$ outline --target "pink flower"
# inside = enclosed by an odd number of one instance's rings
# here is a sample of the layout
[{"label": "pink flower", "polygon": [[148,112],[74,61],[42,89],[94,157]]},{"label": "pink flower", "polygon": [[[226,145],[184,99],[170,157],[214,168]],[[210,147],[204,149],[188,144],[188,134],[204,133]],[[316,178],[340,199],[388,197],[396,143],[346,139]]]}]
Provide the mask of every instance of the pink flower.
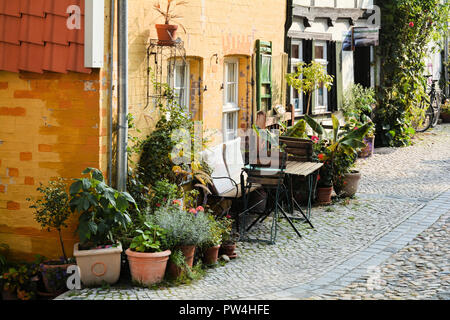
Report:
[{"label": "pink flower", "polygon": [[228,219],[231,219],[231,215],[227,214],[229,215],[226,215],[227,220]]},{"label": "pink flower", "polygon": [[173,200],[173,204],[177,204],[181,206],[181,201],[177,199],[178,200]]},{"label": "pink flower", "polygon": [[156,206],[159,207],[162,205],[158,203],[157,202]]},{"label": "pink flower", "polygon": [[204,208],[201,206],[199,206],[195,209],[198,211],[204,211]]},{"label": "pink flower", "polygon": [[360,128],[356,127],[355,126],[354,130],[358,130]]},{"label": "pink flower", "polygon": [[197,210],[193,208],[191,208],[188,212],[193,214],[197,214]]},{"label": "pink flower", "polygon": [[312,136],[311,139],[313,142],[314,143],[318,143],[319,141],[319,137],[315,136]]},{"label": "pink flower", "polygon": [[410,27],[414,27],[414,22],[411,21],[409,24]]}]

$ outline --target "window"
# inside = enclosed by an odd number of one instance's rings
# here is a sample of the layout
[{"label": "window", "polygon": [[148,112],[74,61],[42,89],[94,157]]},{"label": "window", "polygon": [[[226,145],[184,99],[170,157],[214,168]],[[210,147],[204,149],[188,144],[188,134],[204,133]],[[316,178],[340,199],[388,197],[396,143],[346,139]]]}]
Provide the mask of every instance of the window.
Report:
[{"label": "window", "polygon": [[[291,66],[291,72],[296,72],[297,64],[303,61],[303,48],[301,40],[292,40],[291,49],[291,58],[290,62]],[[294,111],[296,116],[303,114],[303,94],[292,87],[290,87],[290,91],[291,103],[294,107]]]},{"label": "window", "polygon": [[238,136],[238,115],[239,111],[238,102],[238,81],[239,65],[237,59],[226,59],[224,65],[224,96],[223,98],[224,102],[223,109],[223,132],[224,142],[236,139]]},{"label": "window", "polygon": [[169,80],[170,85],[174,92],[178,102],[181,108],[188,114],[190,110],[189,99],[189,65],[181,61],[177,61],[174,67],[174,71]]},{"label": "window", "polygon": [[[315,106],[314,113],[318,114],[327,112],[328,108],[328,91],[323,84],[319,84],[319,88],[315,91]],[[327,58],[327,45],[326,41],[316,41],[314,45],[314,60],[319,63],[323,65],[326,72],[327,70],[328,63]]]}]

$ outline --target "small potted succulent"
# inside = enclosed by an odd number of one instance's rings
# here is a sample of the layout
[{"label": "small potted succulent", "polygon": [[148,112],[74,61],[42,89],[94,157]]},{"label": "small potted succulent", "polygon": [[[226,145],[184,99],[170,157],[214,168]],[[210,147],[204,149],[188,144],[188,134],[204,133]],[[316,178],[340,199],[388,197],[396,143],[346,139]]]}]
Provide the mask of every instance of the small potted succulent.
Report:
[{"label": "small potted succulent", "polygon": [[174,21],[182,17],[179,15],[174,13],[175,7],[186,5],[188,1],[183,1],[181,0],[177,1],[171,0],[167,0],[167,6],[161,6],[160,0],[154,5],[154,9],[164,18],[164,24],[155,24],[155,29],[156,27],[159,43],[159,44],[164,45],[173,45],[178,27],[180,25],[186,33],[186,30],[182,24],[175,25],[169,22]]},{"label": "small potted succulent", "polygon": [[108,186],[104,181],[102,173],[98,169],[88,168],[82,173],[90,176],[88,178],[76,179],[70,187],[70,209],[79,214],[79,224],[77,230],[80,240],[74,247],[74,253],[80,272],[81,281],[86,286],[98,285],[104,282],[112,284],[118,281],[120,275],[122,246],[115,238],[113,230],[126,229],[131,222],[127,211],[131,204],[138,211],[135,201],[127,192],[120,192]]},{"label": "small potted succulent", "polygon": [[[43,282],[48,293],[56,295],[60,294],[67,290],[64,284],[67,277],[66,271],[69,266],[74,264],[73,258],[68,258],[64,245],[62,234],[63,228],[67,228],[67,221],[71,214],[69,206],[69,197],[66,191],[67,187],[66,180],[62,178],[51,180],[46,187],[41,183],[37,190],[43,195],[33,202],[30,208],[34,209],[35,220],[41,225],[42,229],[46,230],[50,233],[54,228],[58,233],[62,256],[59,260],[51,260],[45,261],[40,264]],[[60,278],[61,281],[56,281],[56,278]],[[26,200],[32,201],[31,197]],[[64,285],[56,285],[62,283]]]},{"label": "small potted succulent", "polygon": [[165,239],[166,232],[162,227],[145,222],[143,230],[135,230],[138,234],[132,241],[129,249],[125,250],[129,261],[130,270],[133,281],[148,286],[161,282],[164,277],[168,261],[171,251],[165,249],[166,242]]},{"label": "small potted succulent", "polygon": [[[168,267],[169,275],[173,278],[178,278],[186,268],[192,268],[194,260],[195,251],[197,246],[202,246],[207,240],[209,236],[209,223],[207,214],[201,208],[185,210],[182,206],[180,201],[174,199],[173,202],[159,208],[151,217],[151,222],[166,230],[166,240],[169,248],[173,253],[170,258]],[[181,255],[185,259],[180,259]]]}]

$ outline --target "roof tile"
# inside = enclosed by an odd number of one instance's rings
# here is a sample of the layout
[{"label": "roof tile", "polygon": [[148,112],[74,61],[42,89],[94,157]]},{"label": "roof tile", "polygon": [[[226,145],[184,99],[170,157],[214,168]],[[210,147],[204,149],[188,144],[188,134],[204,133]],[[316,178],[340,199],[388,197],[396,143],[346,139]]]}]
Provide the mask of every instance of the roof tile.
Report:
[{"label": "roof tile", "polygon": [[[33,15],[41,17],[45,17],[44,8],[45,0],[20,0],[20,12],[24,14]],[[17,1],[19,0],[15,0],[13,1]]]},{"label": "roof tile", "polygon": [[43,70],[61,73],[67,73],[67,63],[69,59],[69,46],[50,43],[46,43],[44,51]]},{"label": "roof tile", "polygon": [[20,30],[19,41],[26,42],[43,45],[44,43],[43,39],[44,29],[44,22],[45,20],[40,17],[35,16],[26,14],[23,14],[21,19],[20,26]]},{"label": "roof tile", "polygon": [[19,70],[39,73],[43,73],[42,63],[44,55],[44,46],[36,44],[23,42],[25,43],[21,43],[20,49],[19,66]]},{"label": "roof tile", "polygon": [[84,65],[84,47],[85,46],[74,43],[70,43],[69,50],[69,56],[67,70],[83,73],[91,73],[91,69],[85,68]]},{"label": "roof tile", "polygon": [[12,16],[0,14],[0,30],[4,30],[6,32],[0,32],[0,42],[7,42],[13,44],[19,45],[20,44],[19,40],[20,22],[21,22],[20,18]]},{"label": "roof tile", "polygon": [[20,46],[3,42],[0,42],[0,70],[3,70],[13,72],[19,72],[18,64],[19,65]]},{"label": "roof tile", "polygon": [[0,14],[10,15],[13,16],[20,17],[20,2],[16,0],[0,0]]}]

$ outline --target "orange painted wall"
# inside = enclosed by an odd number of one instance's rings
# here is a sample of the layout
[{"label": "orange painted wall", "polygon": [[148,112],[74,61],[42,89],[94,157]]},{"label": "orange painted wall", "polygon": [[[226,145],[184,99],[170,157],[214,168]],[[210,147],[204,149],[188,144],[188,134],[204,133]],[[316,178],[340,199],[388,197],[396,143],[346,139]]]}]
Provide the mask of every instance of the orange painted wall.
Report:
[{"label": "orange painted wall", "polygon": [[[0,72],[0,242],[10,245],[13,259],[29,259],[35,254],[42,254],[48,257],[57,257],[61,256],[57,234],[41,231],[40,227],[34,220],[33,212],[25,198],[37,195],[36,188],[40,182],[46,183],[51,177],[61,176],[67,178],[80,177],[83,170],[88,166],[99,167],[100,154],[107,151],[100,146],[101,134],[100,118],[102,114],[99,105],[100,98],[99,71],[94,71],[90,75],[74,73],[65,74],[47,73],[41,74]],[[71,227],[63,233],[68,253],[71,254],[73,245],[76,240],[74,233],[76,223],[71,223]]]}]

